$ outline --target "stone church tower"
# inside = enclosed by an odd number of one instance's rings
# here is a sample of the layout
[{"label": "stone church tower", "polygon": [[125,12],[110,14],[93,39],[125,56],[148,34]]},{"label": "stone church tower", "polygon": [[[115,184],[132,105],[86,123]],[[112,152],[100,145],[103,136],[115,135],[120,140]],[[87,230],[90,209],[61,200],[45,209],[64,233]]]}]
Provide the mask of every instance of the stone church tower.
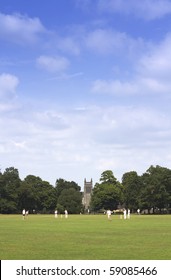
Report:
[{"label": "stone church tower", "polygon": [[93,187],[93,182],[91,178],[91,181],[88,182],[88,180],[87,182],[85,178],[84,180],[84,187],[83,200],[83,204],[86,210],[88,210],[90,205],[91,195]]}]

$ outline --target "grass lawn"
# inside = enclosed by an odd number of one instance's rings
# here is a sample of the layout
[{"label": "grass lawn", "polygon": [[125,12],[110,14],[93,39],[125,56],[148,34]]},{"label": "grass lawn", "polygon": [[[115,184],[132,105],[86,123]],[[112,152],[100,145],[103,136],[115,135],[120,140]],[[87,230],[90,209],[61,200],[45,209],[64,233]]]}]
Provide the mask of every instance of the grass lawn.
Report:
[{"label": "grass lawn", "polygon": [[165,260],[171,260],[171,215],[139,215],[132,215],[130,220],[126,220],[120,219],[117,215],[112,216],[112,221],[108,221],[106,215],[69,215],[68,219],[58,217],[56,220],[53,215],[30,215],[24,222],[21,215],[0,215],[0,259],[3,260],[89,260]]}]

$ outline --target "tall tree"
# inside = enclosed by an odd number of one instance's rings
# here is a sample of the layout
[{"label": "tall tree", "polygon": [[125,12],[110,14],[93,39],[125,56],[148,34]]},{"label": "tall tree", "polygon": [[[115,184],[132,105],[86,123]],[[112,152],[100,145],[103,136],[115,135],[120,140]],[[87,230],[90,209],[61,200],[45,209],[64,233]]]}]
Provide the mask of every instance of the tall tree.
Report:
[{"label": "tall tree", "polygon": [[73,181],[67,181],[64,179],[60,178],[56,180],[55,188],[56,190],[57,197],[59,197],[61,193],[64,189],[67,189],[72,188],[79,192],[81,189],[79,185]]},{"label": "tall tree", "polygon": [[20,191],[19,190],[20,206],[22,208],[26,208],[31,211],[34,209],[34,210],[45,213],[50,212],[54,210],[56,205],[56,193],[54,187],[47,182],[48,181],[44,181],[39,177],[37,177],[32,175],[28,175],[21,184]]},{"label": "tall tree", "polygon": [[1,188],[0,195],[1,193],[0,202],[1,213],[17,213],[18,209],[18,188],[19,190],[21,179],[20,181],[19,174],[18,169],[17,169],[13,167],[8,167],[10,168],[6,168],[3,174],[0,175],[1,179],[0,188]]},{"label": "tall tree", "polygon": [[[60,206],[58,205],[62,206],[62,212],[65,209],[67,209],[69,213],[76,214],[80,213],[82,208],[82,197],[81,193],[74,189],[74,188],[70,188],[68,189],[64,189],[61,193],[58,199],[58,204],[56,205]],[[60,211],[61,211],[61,209],[57,209]]]},{"label": "tall tree", "polygon": [[104,183],[111,184],[116,184],[117,180],[114,175],[112,171],[111,170],[107,170],[103,172],[102,173],[100,178],[100,182],[104,184]]},{"label": "tall tree", "polygon": [[131,171],[124,174],[123,175],[122,180],[122,184],[124,187],[124,197],[125,205],[126,207],[131,209],[134,210],[138,209],[140,206],[140,195],[142,186],[141,177],[139,176],[138,175],[136,171]]},{"label": "tall tree", "polygon": [[116,209],[119,204],[123,202],[123,188],[122,186],[117,180],[114,176],[112,171],[110,170],[106,170],[108,171],[104,171],[101,175],[100,182],[102,183],[96,183],[94,188],[93,191],[91,199],[91,207],[94,211],[98,211],[101,209],[105,209],[105,210],[109,209],[112,210]]},{"label": "tall tree", "polygon": [[152,207],[154,209],[158,208],[160,210],[163,208],[167,209],[170,207],[171,203],[171,170],[157,165],[158,166],[150,166],[150,168],[142,175],[143,187],[141,194],[141,202],[142,208],[147,208],[149,211]]},{"label": "tall tree", "polygon": [[66,207],[69,212],[70,213],[80,213],[82,206],[82,196],[80,191],[81,189],[79,185],[73,181],[70,182],[60,178],[61,179],[56,180],[56,184],[55,186],[57,197],[57,207],[60,212],[64,212],[63,211]]}]

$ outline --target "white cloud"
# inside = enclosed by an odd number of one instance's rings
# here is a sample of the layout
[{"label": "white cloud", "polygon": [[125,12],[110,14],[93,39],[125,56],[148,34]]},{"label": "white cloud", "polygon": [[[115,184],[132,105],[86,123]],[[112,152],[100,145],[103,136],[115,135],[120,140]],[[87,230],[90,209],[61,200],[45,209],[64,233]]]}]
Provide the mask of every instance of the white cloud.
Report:
[{"label": "white cloud", "polygon": [[49,81],[56,80],[67,80],[79,77],[83,75],[83,72],[79,72],[73,73],[68,74],[63,72],[64,73],[59,73],[59,75],[57,75],[48,79]]},{"label": "white cloud", "polygon": [[87,47],[93,49],[94,51],[98,51],[101,53],[107,53],[112,51],[113,47],[118,48],[119,48],[119,45],[121,45],[121,35],[120,38],[115,38],[112,33],[111,31],[101,30],[103,29],[99,29],[93,31],[88,34],[87,33],[86,41],[85,39]]},{"label": "white cloud", "polygon": [[147,76],[151,75],[150,76],[158,78],[170,79],[171,63],[170,64],[171,56],[171,33],[167,34],[164,40],[157,45],[153,46],[153,47],[148,54],[144,55],[140,60],[137,69],[140,73],[146,73]]},{"label": "white cloud", "polygon": [[39,67],[43,69],[53,73],[58,72],[62,72],[66,70],[69,66],[69,60],[67,58],[60,56],[54,56],[56,57],[43,55],[38,58],[37,58],[36,62]]},{"label": "white cloud", "polygon": [[114,170],[114,173],[121,175],[122,172],[131,170],[144,171],[152,164],[160,164],[160,162],[165,160],[167,156],[167,152],[164,152],[166,146],[170,148],[169,138],[171,137],[170,120],[168,116],[150,108],[138,107],[111,106],[107,108],[103,107],[94,107],[78,112],[78,117],[69,116],[74,128],[76,129],[75,134],[76,143],[77,151],[82,147],[81,153],[91,155],[89,161],[87,164],[97,171],[101,172],[105,169],[110,169]]},{"label": "white cloud", "polygon": [[62,51],[64,52],[64,51],[68,53],[74,54],[75,55],[79,55],[81,50],[80,49],[80,45],[75,38],[71,36],[71,37],[58,38],[57,42],[57,46],[56,47]]},{"label": "white cloud", "polygon": [[11,15],[7,15],[0,13],[0,25],[1,27],[0,32],[0,36],[4,39],[8,41],[11,41],[23,44],[23,42],[31,43],[36,41],[37,39],[39,34],[46,31],[39,19],[40,18],[29,18],[29,17],[18,14]]},{"label": "white cloud", "polygon": [[93,93],[94,92],[106,94],[123,94],[121,95],[133,94],[138,93],[138,88],[136,84],[137,83],[127,82],[122,82],[119,80],[108,81],[106,80],[97,80],[93,82],[92,89]]},{"label": "white cloud", "polygon": [[26,175],[30,174],[34,174],[43,178],[51,182],[60,177],[81,182],[85,176],[93,177],[94,181],[100,178],[100,173],[106,169],[112,169],[118,178],[123,171],[129,171],[133,169],[138,171],[144,168],[148,168],[150,164],[164,162],[169,155],[171,131],[171,124],[168,116],[150,108],[138,107],[114,106],[107,107],[103,106],[92,106],[71,110],[49,110],[36,112],[29,109],[29,112],[23,108],[22,119],[18,113],[10,115],[1,116],[0,123],[1,129],[3,133],[0,140],[1,160],[6,167],[13,165]]},{"label": "white cloud", "polygon": [[64,116],[57,112],[48,110],[50,111],[38,112],[37,111],[34,115],[34,118],[40,130],[41,127],[41,131],[43,129],[47,130],[46,129],[52,130],[50,129],[62,130],[67,128],[68,126],[68,124],[64,117]]},{"label": "white cloud", "polygon": [[7,73],[2,73],[0,76],[0,97],[3,97],[8,96],[12,94],[12,95],[14,94],[19,83],[19,81],[18,77],[15,76]]},{"label": "white cloud", "polygon": [[147,20],[153,20],[164,17],[166,15],[170,14],[171,12],[171,2],[168,0],[142,0],[144,1],[131,0],[127,1],[123,0],[107,0],[109,1],[103,0],[99,0],[99,4],[98,5],[99,9],[103,12],[115,13],[119,13],[129,15],[133,15],[140,18]]},{"label": "white cloud", "polygon": [[101,79],[95,80],[92,85],[92,91],[98,93],[118,95],[129,95],[136,94],[140,95],[157,94],[171,94],[171,83],[170,76],[171,66],[170,62],[171,58],[171,34],[168,34],[165,39],[161,42],[157,44],[150,47],[140,58],[136,60],[134,71],[131,78],[122,76],[122,78],[118,79],[103,80]]},{"label": "white cloud", "polygon": [[95,80],[92,85],[92,92],[97,93],[108,94],[125,96],[128,95],[135,95],[135,94],[139,95],[143,95],[156,94],[156,93],[161,94],[166,93],[170,93],[171,89],[171,84],[169,80],[167,84],[161,81],[154,78],[140,77],[138,77],[134,79],[136,80],[130,80],[132,81],[125,82],[118,80]]},{"label": "white cloud", "polygon": [[123,32],[116,31],[109,29],[104,28],[100,28],[86,33],[84,40],[85,40],[85,44],[87,48],[92,50],[101,54],[115,54],[119,55],[125,51],[127,52],[127,56],[134,54],[138,52],[143,48],[144,48],[145,44],[141,38],[134,39],[130,37],[130,36]]}]

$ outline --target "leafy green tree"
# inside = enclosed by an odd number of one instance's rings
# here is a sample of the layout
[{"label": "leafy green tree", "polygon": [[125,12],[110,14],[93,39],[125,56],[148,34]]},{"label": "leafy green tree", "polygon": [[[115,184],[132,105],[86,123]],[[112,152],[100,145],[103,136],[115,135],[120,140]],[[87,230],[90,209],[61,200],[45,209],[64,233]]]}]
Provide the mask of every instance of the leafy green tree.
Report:
[{"label": "leafy green tree", "polygon": [[158,208],[161,211],[162,208],[168,209],[170,207],[171,203],[171,170],[157,165],[156,167],[152,166],[142,175],[143,187],[141,194],[141,204],[142,208],[145,208],[149,210],[152,208],[154,209]]},{"label": "leafy green tree", "polygon": [[19,191],[20,205],[20,209],[25,208],[31,212],[33,209],[40,212],[46,213],[50,212],[54,210],[56,205],[56,193],[54,187],[51,185],[46,181],[44,181],[39,177],[32,175],[28,175],[21,184],[21,186]]},{"label": "leafy green tree", "polygon": [[58,202],[56,207],[59,214],[63,214],[65,209],[65,207],[59,203]]},{"label": "leafy green tree", "polygon": [[[1,201],[1,200],[4,196],[4,183],[3,176],[0,170],[0,203]],[[1,202],[0,204],[0,214],[1,212]]]},{"label": "leafy green tree", "polygon": [[100,182],[103,183],[112,184],[116,184],[117,182],[116,177],[115,179],[113,172],[111,170],[107,170],[103,172],[102,173],[100,178]]},{"label": "leafy green tree", "polygon": [[72,188],[79,192],[80,192],[80,188],[81,189],[79,185],[73,181],[69,182],[71,181],[67,181],[61,178],[60,178],[56,180],[55,189],[56,189],[56,193],[57,197],[59,197],[61,193],[64,189],[68,189]]},{"label": "leafy green tree", "polygon": [[[23,182],[23,184],[24,182],[27,189],[27,193],[28,191],[29,195],[25,197],[25,199],[24,203],[25,201],[26,205],[29,204],[29,209],[30,213],[33,209],[37,212],[41,211],[43,209],[42,204],[41,198],[42,186],[42,180],[40,177],[32,175],[27,175],[24,180]],[[23,203],[23,208],[27,208],[26,207]],[[24,195],[23,193],[23,197],[24,199]],[[32,200],[29,198],[33,198]],[[27,199],[29,200],[26,201],[26,199]],[[31,202],[31,204],[28,203]]]},{"label": "leafy green tree", "polygon": [[122,184],[124,187],[124,197],[125,207],[130,209],[135,210],[139,208],[140,206],[140,195],[142,187],[142,181],[140,175],[139,177],[136,171],[131,171],[126,173],[125,173],[122,178]]},{"label": "leafy green tree", "polygon": [[10,168],[6,168],[3,174],[1,172],[0,179],[0,209],[1,213],[17,213],[18,211],[18,190],[20,186],[20,183],[21,181],[19,177],[19,173],[17,169],[13,167],[8,167]]},{"label": "leafy green tree", "polygon": [[51,185],[46,181],[42,181],[42,183],[40,195],[41,205],[41,209],[44,209],[45,212],[50,212],[54,211],[56,204],[56,193],[54,187]]},{"label": "leafy green tree", "polygon": [[57,201],[57,208],[61,213],[65,208],[67,209],[69,213],[80,213],[80,212],[82,208],[82,195],[80,191],[81,189],[79,185],[73,181],[67,181],[61,178],[57,180],[56,179],[55,191],[56,189]]},{"label": "leafy green tree", "polygon": [[25,181],[22,181],[20,186],[18,194],[19,200],[19,208],[21,212],[23,208],[24,209],[30,210],[29,211],[31,214],[32,210],[37,208],[37,201],[36,203],[37,194],[35,194],[35,191],[33,186],[24,180]]},{"label": "leafy green tree", "polygon": [[96,183],[94,188],[93,191],[91,199],[91,206],[92,210],[97,211],[103,209],[107,210],[108,209],[115,210],[119,204],[123,202],[123,189],[122,185],[118,182],[114,176],[112,171],[108,170],[104,171],[101,175],[100,182],[102,183]]},{"label": "leafy green tree", "polygon": [[81,193],[77,191],[77,190],[73,188],[68,188],[70,189],[64,189],[61,193],[58,199],[58,207],[61,206],[64,208],[62,209],[67,209],[69,213],[76,214],[80,213],[82,206],[82,198]]}]

